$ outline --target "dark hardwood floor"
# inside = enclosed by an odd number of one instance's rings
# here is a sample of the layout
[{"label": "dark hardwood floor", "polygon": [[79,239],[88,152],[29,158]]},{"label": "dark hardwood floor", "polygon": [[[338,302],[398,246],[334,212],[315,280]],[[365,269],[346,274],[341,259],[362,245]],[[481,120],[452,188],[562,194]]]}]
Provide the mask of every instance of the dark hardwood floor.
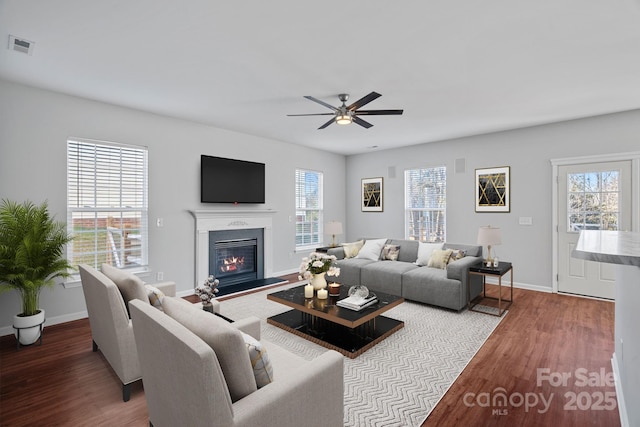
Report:
[{"label": "dark hardwood floor", "polygon": [[[574,297],[514,289],[514,302],[508,314],[429,416],[423,426],[620,426],[617,408],[607,411],[607,400],[597,401],[616,392],[613,386],[582,385],[583,376],[599,383],[600,371],[610,376],[613,345],[614,303]],[[92,353],[89,323],[86,319],[45,327],[43,346],[28,346],[17,351],[14,336],[0,337],[0,426],[148,426],[146,403],[141,382],[134,384],[130,401],[125,403],[121,398],[121,385],[100,352]],[[538,372],[541,368],[552,379],[563,373],[571,374],[564,385],[553,386],[545,379],[538,386]],[[512,402],[504,406],[485,404],[486,396],[492,399],[501,392]],[[529,398],[530,408],[519,404]],[[584,409],[599,404],[603,409]],[[541,397],[551,402],[547,407],[542,402]],[[295,282],[296,274],[287,279]],[[535,394],[539,401],[533,406]]]}]

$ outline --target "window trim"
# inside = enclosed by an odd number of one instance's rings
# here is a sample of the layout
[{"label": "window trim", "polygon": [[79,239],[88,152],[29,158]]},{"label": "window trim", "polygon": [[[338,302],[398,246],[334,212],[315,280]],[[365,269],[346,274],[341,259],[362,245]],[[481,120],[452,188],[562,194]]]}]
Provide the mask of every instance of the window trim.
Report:
[{"label": "window trim", "polygon": [[[417,167],[405,169],[404,174],[404,231],[405,239],[415,240],[409,235],[409,212],[442,212],[444,217],[443,224],[443,230],[442,243],[446,242],[447,230],[447,208],[446,197],[447,193],[446,189],[447,185],[447,169],[446,165],[437,165],[439,166]],[[444,183],[445,187],[444,196],[445,201],[443,208],[432,207],[418,208],[409,206],[409,199],[408,176],[413,171],[426,170],[429,169],[441,169],[444,176]],[[428,239],[426,243],[441,243],[440,241],[432,242]],[[423,241],[417,239],[415,241]]]},{"label": "window trim", "polygon": [[[94,212],[98,214],[113,212],[123,213],[132,212],[139,213],[140,217],[140,243],[141,259],[139,265],[131,266],[125,266],[121,268],[136,274],[143,274],[149,272],[149,264],[148,260],[149,250],[148,236],[149,232],[149,200],[148,195],[149,173],[149,155],[147,146],[127,144],[114,142],[74,137],[68,137],[66,143],[67,159],[66,172],[67,196],[66,202],[67,214],[67,229],[73,231],[73,213]],[[115,206],[103,207],[93,201],[94,206],[74,207],[81,203],[70,203],[73,185],[71,171],[72,144],[79,148],[92,146],[95,151],[101,146],[106,152],[110,149],[121,151],[126,150],[136,150],[135,157],[140,157],[142,163],[141,167],[136,165],[133,169],[137,170],[141,168],[142,182],[136,185],[136,192],[140,192],[141,196],[136,196],[134,200],[142,202],[140,207]],[[79,274],[75,273],[63,283],[65,287],[72,287],[79,286]],[[73,240],[67,245],[65,257],[72,263],[73,247]],[[89,157],[89,161],[93,161],[94,165],[100,166],[97,156]],[[100,184],[100,179],[93,179],[93,185],[96,189]],[[121,198],[122,185],[118,189]],[[116,174],[122,172],[122,166]]]},{"label": "window trim", "polygon": [[[323,204],[324,194],[324,172],[303,168],[295,168],[295,196],[295,237],[294,248],[295,252],[307,252],[310,250],[314,250],[318,247],[324,246],[324,224],[323,220],[324,216],[324,208]],[[298,201],[297,193],[298,185],[298,181],[297,177],[299,172],[312,173],[317,175],[318,179],[318,207],[313,209],[305,208],[298,208]],[[297,216],[298,211],[305,211],[318,212],[318,243],[310,243],[302,245],[297,243],[298,232],[297,234],[298,221]]]}]

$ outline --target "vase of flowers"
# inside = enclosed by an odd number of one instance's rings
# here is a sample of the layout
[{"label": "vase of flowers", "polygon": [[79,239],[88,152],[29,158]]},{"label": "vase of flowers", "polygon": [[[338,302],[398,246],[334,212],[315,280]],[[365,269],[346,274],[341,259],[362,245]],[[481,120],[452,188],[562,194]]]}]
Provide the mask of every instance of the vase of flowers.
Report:
[{"label": "vase of flowers", "polygon": [[202,302],[203,310],[213,313],[213,306],[211,302],[219,291],[217,288],[219,284],[219,280],[212,275],[210,275],[206,280],[203,285],[201,285],[196,288],[196,292]]},{"label": "vase of flowers", "polygon": [[331,276],[339,276],[341,270],[333,264],[337,258],[333,255],[329,255],[316,252],[312,252],[308,257],[304,257],[300,266],[299,275],[299,280],[310,280],[311,285],[317,290],[326,288],[327,284],[325,274]]}]

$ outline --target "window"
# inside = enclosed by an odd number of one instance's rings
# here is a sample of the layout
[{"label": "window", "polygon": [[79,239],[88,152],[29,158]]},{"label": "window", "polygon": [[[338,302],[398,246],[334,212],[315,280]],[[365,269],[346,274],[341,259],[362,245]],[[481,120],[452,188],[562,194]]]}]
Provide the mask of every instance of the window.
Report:
[{"label": "window", "polygon": [[75,139],[67,141],[67,181],[68,189],[67,216],[68,228],[74,236],[74,240],[68,245],[67,256],[72,265],[85,264],[98,268],[105,262],[119,268],[141,268],[147,265],[148,198],[147,193],[147,148]]},{"label": "window", "polygon": [[429,242],[444,242],[446,237],[446,166],[429,168],[405,170],[405,234],[407,239]]},{"label": "window", "polygon": [[619,201],[620,197],[619,182],[619,170],[579,173],[568,174],[568,220],[569,232],[578,232],[582,230],[605,230],[614,231],[618,230],[619,216]]},{"label": "window", "polygon": [[323,211],[322,201],[323,199],[322,188],[323,174],[318,172],[297,169],[295,177],[296,181],[295,189],[296,211],[296,248],[304,248],[318,245],[322,241],[323,231],[322,223]]}]

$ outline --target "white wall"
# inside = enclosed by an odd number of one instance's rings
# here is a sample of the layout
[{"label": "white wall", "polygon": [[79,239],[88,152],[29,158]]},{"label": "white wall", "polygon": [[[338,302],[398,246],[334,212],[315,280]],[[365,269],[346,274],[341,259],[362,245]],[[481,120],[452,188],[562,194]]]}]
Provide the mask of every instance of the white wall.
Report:
[{"label": "white wall", "polygon": [[[274,273],[279,274],[296,271],[302,254],[295,254],[295,225],[288,217],[295,219],[294,180],[296,167],[324,171],[325,219],[345,220],[345,157],[281,142],[228,131],[212,127],[27,87],[0,80],[0,197],[20,201],[28,199],[38,203],[48,199],[51,212],[61,221],[66,221],[66,143],[68,136],[148,146],[149,153],[149,265],[154,272],[163,271],[165,280],[176,280],[179,291],[191,290],[194,284],[195,222],[187,210],[224,208],[231,209],[233,205],[203,204],[199,202],[199,166],[201,154],[235,158],[266,163],[266,204],[245,206],[239,208],[272,209],[278,211],[273,217]],[[59,286],[42,291],[40,306],[45,309],[49,324],[81,317],[86,309],[81,288],[66,288]],[[12,317],[20,311],[20,300],[16,291],[0,294],[0,335],[11,333]],[[155,227],[155,218],[164,218],[164,228]],[[147,281],[154,282],[155,272]]]},{"label": "white wall", "polygon": [[[483,225],[501,226],[503,244],[494,247],[496,256],[505,261],[511,261],[514,266],[514,281],[520,286],[550,291],[552,286],[552,168],[549,159],[637,151],[640,144],[640,110],[604,116],[426,144],[399,149],[379,151],[347,158],[347,226],[345,239],[354,240],[360,237],[386,236],[404,239],[404,169],[445,165],[447,169],[447,242],[475,244],[479,227]],[[511,213],[475,213],[475,168],[511,166]],[[360,179],[380,176],[384,177],[384,213],[360,212]],[[463,173],[455,173],[455,159],[465,159],[467,170]],[[519,217],[532,217],[533,226],[518,225]],[[395,179],[389,176],[389,168],[395,168]],[[636,199],[639,190],[634,188]]]}]

